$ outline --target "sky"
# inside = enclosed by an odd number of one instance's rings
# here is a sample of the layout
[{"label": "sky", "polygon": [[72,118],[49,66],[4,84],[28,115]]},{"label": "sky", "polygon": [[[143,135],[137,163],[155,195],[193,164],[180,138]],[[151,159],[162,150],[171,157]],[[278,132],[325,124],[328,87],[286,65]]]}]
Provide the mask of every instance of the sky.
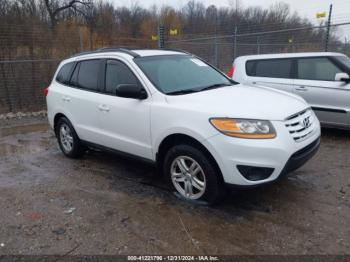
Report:
[{"label": "sky", "polygon": [[[260,6],[267,8],[274,3],[283,2],[289,4],[292,10],[298,12],[303,17],[307,18],[317,25],[320,22],[316,18],[316,12],[326,12],[328,13],[330,4],[333,4],[332,22],[335,23],[350,22],[350,0],[196,0],[202,3],[206,6],[212,5],[221,6],[229,6],[235,5],[235,1],[239,1],[239,4],[245,8],[252,6]],[[129,6],[134,3],[137,3],[142,6],[147,8],[153,4],[157,4],[159,6],[164,5],[168,5],[179,8],[185,5],[189,0],[127,0],[129,1],[121,0],[106,0],[112,3],[116,6]],[[346,36],[349,42],[350,40],[350,26],[345,26],[338,29],[338,35],[342,35],[345,39]]]}]

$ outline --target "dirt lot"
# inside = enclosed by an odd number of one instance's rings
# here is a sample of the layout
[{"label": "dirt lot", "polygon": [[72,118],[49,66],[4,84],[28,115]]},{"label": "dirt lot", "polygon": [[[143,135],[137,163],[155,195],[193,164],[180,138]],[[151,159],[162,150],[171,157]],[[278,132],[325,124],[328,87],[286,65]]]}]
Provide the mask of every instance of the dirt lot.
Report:
[{"label": "dirt lot", "polygon": [[152,168],[143,164],[100,152],[89,152],[82,160],[71,160],[64,157],[59,150],[52,132],[42,120],[33,124],[16,122],[0,129],[0,254],[187,254],[350,254],[350,132],[329,130],[323,130],[321,149],[317,156],[305,166],[279,182],[263,188],[247,190],[232,193],[223,204],[214,208],[191,204],[181,201],[160,182]]}]

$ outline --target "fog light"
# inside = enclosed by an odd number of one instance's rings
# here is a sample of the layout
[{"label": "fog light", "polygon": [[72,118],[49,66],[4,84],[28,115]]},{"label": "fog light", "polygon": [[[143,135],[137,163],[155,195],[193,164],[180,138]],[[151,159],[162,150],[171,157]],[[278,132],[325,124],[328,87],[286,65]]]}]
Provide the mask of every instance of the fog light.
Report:
[{"label": "fog light", "polygon": [[274,169],[274,168],[259,167],[242,165],[237,165],[237,168],[242,175],[248,180],[253,181],[257,181],[266,179],[273,173]]}]

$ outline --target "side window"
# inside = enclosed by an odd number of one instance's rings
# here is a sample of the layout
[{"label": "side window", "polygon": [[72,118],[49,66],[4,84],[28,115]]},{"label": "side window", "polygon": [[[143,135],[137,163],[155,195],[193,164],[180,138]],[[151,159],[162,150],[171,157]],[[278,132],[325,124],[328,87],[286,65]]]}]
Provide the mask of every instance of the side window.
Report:
[{"label": "side window", "polygon": [[254,70],[255,62],[256,61],[247,61],[246,66],[246,74],[249,76],[254,76],[255,74]]},{"label": "side window", "polygon": [[291,78],[292,60],[290,59],[273,59],[269,60],[260,60],[256,61],[256,69],[255,76],[260,77],[281,78]]},{"label": "side window", "polygon": [[313,80],[333,81],[335,80],[335,76],[337,73],[341,73],[342,71],[327,58],[325,57],[321,57],[323,58],[302,58],[298,59],[298,79]]},{"label": "side window", "polygon": [[69,83],[69,79],[72,68],[74,64],[73,62],[69,63],[68,63],[62,66],[60,70],[57,75],[56,80],[58,82],[63,84],[67,84]]},{"label": "side window", "polygon": [[71,80],[71,85],[81,88],[94,91],[98,90],[98,82],[100,66],[101,65],[100,60],[86,60],[78,63],[74,70]]},{"label": "side window", "polygon": [[106,86],[106,93],[111,94],[116,94],[116,87],[121,84],[134,84],[139,85],[139,81],[129,68],[128,66],[121,62],[114,60],[109,60],[108,62],[107,60],[106,71],[106,78],[105,82]]}]

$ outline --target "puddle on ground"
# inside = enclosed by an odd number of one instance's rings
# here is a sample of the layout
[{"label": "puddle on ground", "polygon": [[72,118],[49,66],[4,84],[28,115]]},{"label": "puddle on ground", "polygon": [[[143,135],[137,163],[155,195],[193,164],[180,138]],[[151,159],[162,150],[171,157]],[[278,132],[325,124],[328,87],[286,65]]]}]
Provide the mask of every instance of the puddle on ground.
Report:
[{"label": "puddle on ground", "polygon": [[36,153],[47,150],[49,146],[49,140],[42,138],[47,138],[47,136],[42,134],[42,132],[46,132],[50,127],[46,124],[40,123],[42,124],[37,124],[21,126],[12,127],[0,128],[0,157],[10,156],[24,154],[29,154]]},{"label": "puddle on ground", "polygon": [[8,127],[0,128],[0,138],[3,137],[12,135],[25,134],[35,132],[46,131],[49,129],[49,125],[45,123],[42,123],[38,124],[26,125],[22,126]]},{"label": "puddle on ground", "polygon": [[42,141],[38,143],[31,143],[27,141],[24,141],[17,145],[11,144],[1,143],[0,146],[0,157],[10,156],[15,155],[26,154],[31,153],[29,154],[36,153],[47,150],[49,143]]}]

